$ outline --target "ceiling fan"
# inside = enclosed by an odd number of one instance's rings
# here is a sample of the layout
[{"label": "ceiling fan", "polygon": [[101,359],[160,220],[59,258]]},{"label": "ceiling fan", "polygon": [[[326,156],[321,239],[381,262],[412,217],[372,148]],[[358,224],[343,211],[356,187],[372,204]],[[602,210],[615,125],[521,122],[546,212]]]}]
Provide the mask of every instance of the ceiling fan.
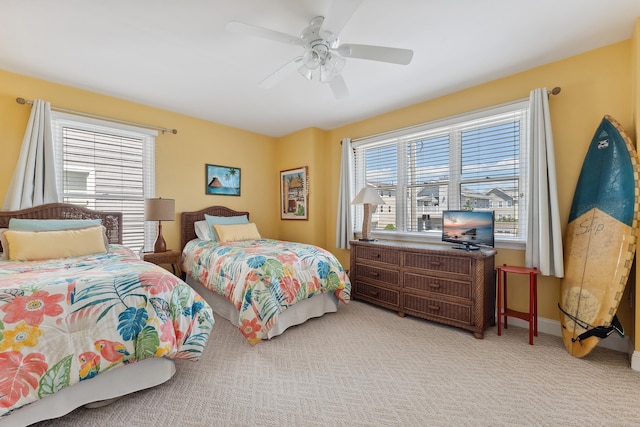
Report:
[{"label": "ceiling fan", "polygon": [[332,90],[335,97],[339,99],[348,96],[349,93],[341,73],[346,63],[345,58],[354,58],[406,65],[410,63],[413,56],[413,50],[379,46],[356,44],[339,44],[339,37],[340,32],[364,0],[334,0],[330,7],[326,17],[320,16],[313,18],[308,26],[297,36],[291,35],[270,29],[236,21],[229,21],[225,29],[233,32],[299,46],[303,48],[304,52],[290,61],[260,82],[259,87],[270,88],[279,82],[285,77],[295,70],[309,80],[318,80],[322,83],[328,83]]}]

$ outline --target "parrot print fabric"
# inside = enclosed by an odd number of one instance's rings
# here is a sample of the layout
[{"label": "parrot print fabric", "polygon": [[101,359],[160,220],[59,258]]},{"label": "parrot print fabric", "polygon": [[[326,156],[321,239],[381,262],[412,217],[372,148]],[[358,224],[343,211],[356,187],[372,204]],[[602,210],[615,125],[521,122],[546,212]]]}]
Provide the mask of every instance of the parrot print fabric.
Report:
[{"label": "parrot print fabric", "polygon": [[81,381],[88,380],[108,370],[148,358],[160,357],[197,361],[204,349],[214,322],[212,311],[203,299],[184,282],[161,267],[142,261],[130,250],[120,245],[110,245],[108,253],[88,256],[40,261],[0,261],[0,418],[23,406]]},{"label": "parrot print fabric", "polygon": [[257,344],[277,321],[278,315],[297,302],[321,293],[333,292],[341,303],[349,303],[351,286],[347,273],[333,254],[317,246],[269,239],[249,240],[223,243],[196,239],[187,243],[183,251],[182,262],[182,269],[204,286],[230,300],[239,311],[239,329],[251,345]]}]

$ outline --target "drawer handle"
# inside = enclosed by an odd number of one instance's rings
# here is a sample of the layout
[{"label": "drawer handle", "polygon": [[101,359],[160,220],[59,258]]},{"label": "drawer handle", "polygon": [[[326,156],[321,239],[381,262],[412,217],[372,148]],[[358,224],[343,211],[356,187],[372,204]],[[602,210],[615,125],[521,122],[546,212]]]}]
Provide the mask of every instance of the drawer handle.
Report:
[{"label": "drawer handle", "polygon": [[371,276],[376,277],[380,276],[381,275],[377,272],[371,272],[370,274]]},{"label": "drawer handle", "polygon": [[428,309],[436,311],[437,311],[441,308],[438,306],[432,305],[428,305]]},{"label": "drawer handle", "polygon": [[370,295],[376,297],[378,296],[378,292],[376,291],[370,291]]},{"label": "drawer handle", "polygon": [[439,284],[432,283],[428,284],[428,288],[429,287],[433,289],[439,289],[441,287],[440,284]]},{"label": "drawer handle", "polygon": [[430,260],[429,264],[435,266],[440,266],[442,263],[441,262],[431,261]]},{"label": "drawer handle", "polygon": [[378,253],[377,253],[373,255],[375,258],[379,258],[382,256]]}]

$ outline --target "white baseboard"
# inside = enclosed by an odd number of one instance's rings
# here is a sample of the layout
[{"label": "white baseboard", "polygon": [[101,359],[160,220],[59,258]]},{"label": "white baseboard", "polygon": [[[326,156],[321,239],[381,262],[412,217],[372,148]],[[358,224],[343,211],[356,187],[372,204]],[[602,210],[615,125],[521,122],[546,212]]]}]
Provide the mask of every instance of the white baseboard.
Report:
[{"label": "white baseboard", "polygon": [[631,353],[631,369],[638,371],[640,371],[640,351],[633,351],[633,353]]},{"label": "white baseboard", "polygon": [[[630,357],[632,369],[640,371],[640,351],[635,351],[631,342],[628,336],[621,338],[615,333],[606,338],[599,341],[598,346],[621,352],[627,353]],[[538,317],[538,331],[555,336],[561,337],[561,326],[559,321],[546,318]],[[509,317],[508,321],[510,326],[514,326],[528,329],[530,323],[518,318]]]}]

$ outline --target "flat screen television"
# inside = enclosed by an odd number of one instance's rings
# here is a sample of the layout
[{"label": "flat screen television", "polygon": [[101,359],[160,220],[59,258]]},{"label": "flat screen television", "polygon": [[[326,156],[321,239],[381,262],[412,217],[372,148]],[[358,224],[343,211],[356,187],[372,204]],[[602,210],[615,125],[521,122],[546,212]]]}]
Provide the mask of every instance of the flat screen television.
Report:
[{"label": "flat screen television", "polygon": [[476,250],[483,246],[494,247],[494,211],[474,211],[452,210],[443,211],[442,222],[442,241],[453,243],[457,245],[453,248],[468,250]]}]

